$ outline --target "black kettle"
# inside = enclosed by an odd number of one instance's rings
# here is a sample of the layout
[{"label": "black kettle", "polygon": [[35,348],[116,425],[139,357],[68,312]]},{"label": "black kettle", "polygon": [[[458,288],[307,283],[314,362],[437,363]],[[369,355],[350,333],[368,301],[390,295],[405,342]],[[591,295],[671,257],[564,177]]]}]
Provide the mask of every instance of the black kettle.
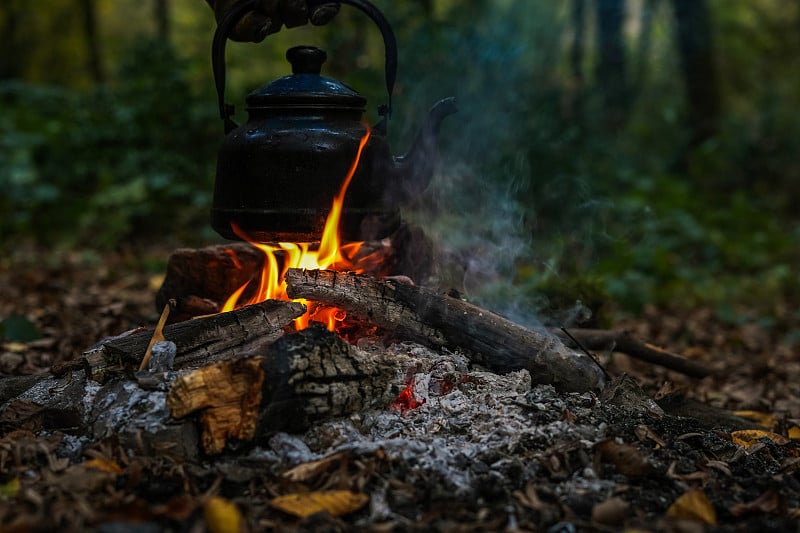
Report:
[{"label": "black kettle", "polygon": [[257,242],[315,242],[320,240],[333,200],[355,160],[366,131],[372,129],[346,193],[339,226],[340,236],[346,241],[382,238],[392,232],[400,223],[400,206],[421,193],[430,183],[437,154],[436,144],[441,120],[456,110],[455,100],[447,97],[434,105],[408,153],[397,158],[391,154],[386,138],[387,122],[391,114],[391,97],[397,70],[397,48],[393,31],[382,13],[366,0],[342,0],[366,13],[380,29],[385,45],[385,78],[389,100],[379,108],[381,121],[371,129],[361,121],[367,100],[346,84],[319,74],[327,56],[323,50],[310,46],[296,46],[286,52],[293,73],[278,79],[250,93],[246,98],[248,121],[240,127],[232,121],[233,107],[224,102],[225,78],[224,50],[230,32],[245,13],[252,11],[256,2],[249,0],[238,5],[219,23],[213,40],[212,59],[221,117],[224,122],[226,136],[219,151],[211,218],[212,227],[226,239],[240,239],[242,234]]}]

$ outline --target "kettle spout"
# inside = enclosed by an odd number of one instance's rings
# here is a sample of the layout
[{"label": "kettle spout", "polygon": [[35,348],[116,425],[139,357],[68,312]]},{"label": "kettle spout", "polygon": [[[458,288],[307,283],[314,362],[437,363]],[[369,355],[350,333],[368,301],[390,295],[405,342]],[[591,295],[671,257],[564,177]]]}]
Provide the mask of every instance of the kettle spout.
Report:
[{"label": "kettle spout", "polygon": [[395,168],[395,188],[396,198],[405,201],[415,198],[427,188],[432,178],[438,156],[438,142],[439,130],[443,119],[454,113],[458,110],[455,98],[449,97],[438,101],[430,110],[424,125],[416,137],[410,149],[405,155],[394,158]]}]

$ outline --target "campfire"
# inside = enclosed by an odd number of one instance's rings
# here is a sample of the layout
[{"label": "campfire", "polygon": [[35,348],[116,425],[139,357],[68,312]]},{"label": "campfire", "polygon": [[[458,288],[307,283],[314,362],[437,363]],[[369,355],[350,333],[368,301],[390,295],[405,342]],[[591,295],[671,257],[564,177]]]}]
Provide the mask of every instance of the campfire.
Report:
[{"label": "campfire", "polygon": [[[29,456],[44,455],[55,479],[49,491],[65,501],[88,479],[104,499],[104,514],[93,514],[83,499],[76,528],[120,521],[126,514],[171,528],[240,531],[243,520],[252,529],[400,530],[457,529],[568,532],[592,527],[603,531],[652,523],[653,516],[715,524],[714,508],[696,482],[714,480],[723,488],[734,465],[753,479],[767,468],[769,485],[732,515],[777,506],[769,491],[777,477],[797,472],[797,446],[782,448],[789,440],[741,417],[689,402],[667,390],[656,403],[627,375],[611,377],[592,350],[616,351],[699,379],[711,373],[704,366],[618,331],[527,328],[469,302],[453,288],[431,284],[414,270],[425,271],[431,255],[418,253],[425,233],[400,221],[399,204],[426,187],[431,178],[436,134],[442,119],[456,109],[451,98],[437,103],[408,155],[392,157],[385,139],[396,66],[395,38],[379,11],[362,0],[348,0],[375,20],[385,40],[388,104],[380,108],[384,120],[370,129],[360,121],[365,100],[346,85],[318,76],[326,53],[311,46],[293,47],[287,54],[294,71],[249,95],[250,122],[239,128],[224,100],[224,45],[229,31],[251,6],[245,1],[220,23],[214,42],[213,63],[226,139],[220,152],[212,225],[224,236],[244,242],[173,251],[155,303],[162,314],[157,325],[101,340],[75,361],[53,368],[51,373],[4,384],[0,428],[18,424],[17,440],[0,439],[0,454],[21,468]],[[361,223],[379,219],[390,232],[361,240],[350,238]],[[65,432],[56,444],[24,445],[32,430],[48,437]],[[27,489],[19,498],[40,511],[45,497]],[[668,487],[655,497],[632,495],[655,485]],[[0,476],[0,501],[11,490]],[[92,453],[92,460],[67,466],[71,460]]]},{"label": "campfire", "polygon": [[[246,234],[236,223],[232,223],[232,232],[264,253],[264,263],[256,288],[252,287],[254,279],[244,283],[230,295],[221,308],[222,312],[272,299],[279,300],[288,300],[284,276],[290,268],[313,269],[325,269],[362,273],[368,270],[374,271],[380,264],[380,253],[360,254],[363,242],[341,243],[339,224],[347,190],[358,167],[362,152],[370,136],[369,127],[361,139],[356,156],[334,199],[319,243],[284,243],[270,244],[260,243]],[[306,313],[294,320],[297,330],[306,328],[311,320],[325,324],[330,331],[335,331],[344,321],[347,314],[343,310],[297,299],[308,308]],[[246,297],[242,296],[249,288],[251,293]],[[235,262],[235,252],[231,250],[232,256]]]}]

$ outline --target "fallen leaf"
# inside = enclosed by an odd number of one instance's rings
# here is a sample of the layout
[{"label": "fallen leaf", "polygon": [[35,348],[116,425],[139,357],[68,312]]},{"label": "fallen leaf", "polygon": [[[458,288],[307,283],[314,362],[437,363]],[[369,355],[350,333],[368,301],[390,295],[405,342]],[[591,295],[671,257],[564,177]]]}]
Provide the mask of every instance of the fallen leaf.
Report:
[{"label": "fallen leaf", "polygon": [[640,441],[644,442],[648,439],[656,443],[656,447],[653,449],[659,449],[659,448],[667,446],[667,443],[653,430],[649,427],[645,425],[639,425],[635,428],[634,432],[637,437]]},{"label": "fallen leaf", "polygon": [[684,474],[676,473],[677,461],[673,461],[668,468],[666,475],[671,479],[677,479],[685,482],[692,481],[700,481],[705,482],[711,475],[707,472],[700,470]]},{"label": "fallen leaf", "polygon": [[593,523],[611,526],[619,525],[623,523],[627,515],[630,505],[623,499],[619,497],[612,497],[593,506],[591,514],[591,519]]},{"label": "fallen leaf", "polygon": [[301,518],[305,518],[324,511],[335,517],[354,512],[366,504],[369,498],[366,494],[340,490],[322,491],[307,493],[295,493],[277,497],[271,500],[270,504],[277,509]]},{"label": "fallen leaf", "polygon": [[18,492],[20,488],[20,482],[18,478],[14,477],[5,483],[0,485],[0,501],[5,501],[10,500],[16,498]]},{"label": "fallen leaf", "polygon": [[788,430],[788,437],[791,439],[796,440],[800,440],[800,427],[796,426],[791,426]]},{"label": "fallen leaf", "polygon": [[204,518],[209,531],[212,533],[240,533],[242,530],[242,516],[235,504],[224,498],[215,496],[208,499],[204,506]]},{"label": "fallen leaf", "polygon": [[708,467],[714,468],[728,476],[732,476],[732,473],[727,463],[717,460],[709,460],[706,464],[707,468]]},{"label": "fallen leaf", "polygon": [[733,411],[735,415],[751,420],[766,428],[773,429],[776,427],[778,422],[775,416],[771,414],[758,411],[746,410],[739,411]]},{"label": "fallen leaf", "polygon": [[738,430],[740,431],[735,431],[730,434],[733,442],[746,448],[749,448],[755,444],[759,443],[760,439],[766,438],[778,445],[784,445],[790,442],[786,437],[772,432],[761,430]]},{"label": "fallen leaf", "polygon": [[99,458],[95,458],[81,464],[86,468],[90,468],[113,474],[121,474],[124,470],[114,461],[109,459]]},{"label": "fallen leaf", "polygon": [[673,518],[705,523],[711,525],[716,525],[717,521],[716,512],[708,498],[702,490],[698,489],[691,489],[676,499],[667,511],[667,515]]},{"label": "fallen leaf", "polygon": [[344,453],[337,453],[323,458],[319,460],[303,463],[283,473],[281,477],[293,482],[306,482],[322,473],[326,471],[332,466],[342,461],[346,458]]},{"label": "fallen leaf", "polygon": [[739,517],[750,514],[763,513],[774,513],[780,506],[781,503],[779,494],[773,490],[767,490],[754,501],[747,503],[741,503],[733,505],[729,510],[734,516]]},{"label": "fallen leaf", "polygon": [[603,461],[613,464],[619,473],[631,478],[641,477],[648,474],[652,469],[645,456],[636,446],[624,443],[620,443],[611,438],[597,443],[594,447]]}]

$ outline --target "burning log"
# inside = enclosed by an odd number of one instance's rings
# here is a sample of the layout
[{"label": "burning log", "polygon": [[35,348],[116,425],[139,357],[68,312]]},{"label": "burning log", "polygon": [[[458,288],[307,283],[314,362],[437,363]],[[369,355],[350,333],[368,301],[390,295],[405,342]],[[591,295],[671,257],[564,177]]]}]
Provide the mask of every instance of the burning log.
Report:
[{"label": "burning log", "polygon": [[229,296],[261,270],[264,262],[264,253],[246,243],[232,243],[227,245],[210,246],[199,249],[177,249],[170,255],[164,281],[156,296],[156,305],[159,312],[171,299],[176,302],[170,321],[175,322],[206,314],[216,313]]},{"label": "burning log", "polygon": [[568,348],[556,337],[545,331],[529,330],[497,315],[456,298],[440,295],[426,288],[346,273],[289,269],[286,274],[287,292],[290,298],[303,298],[335,306],[361,317],[399,337],[438,349],[463,349],[474,362],[501,373],[523,369],[529,370],[535,383],[551,384],[564,391],[583,391],[601,389],[606,379],[603,369],[587,355]]},{"label": "burning log", "polygon": [[[196,367],[258,350],[283,335],[285,327],[305,312],[305,306],[300,303],[274,300],[268,300],[259,304],[244,307],[234,311],[190,320],[166,326],[163,331],[164,338],[176,344],[175,368]],[[138,366],[152,337],[152,330],[148,329],[106,340],[84,354],[84,358],[87,375],[96,381],[103,383],[109,376],[126,364]]]},{"label": "burning log", "polygon": [[259,440],[278,431],[298,431],[308,428],[313,421],[351,414],[379,406],[386,408],[402,389],[405,372],[411,359],[388,351],[369,353],[355,347],[321,327],[312,327],[283,337],[268,347],[263,356],[218,362],[195,370],[178,378],[167,395],[167,402],[173,417],[179,419],[198,411],[205,453],[213,454],[221,452],[229,438],[244,441]]}]

